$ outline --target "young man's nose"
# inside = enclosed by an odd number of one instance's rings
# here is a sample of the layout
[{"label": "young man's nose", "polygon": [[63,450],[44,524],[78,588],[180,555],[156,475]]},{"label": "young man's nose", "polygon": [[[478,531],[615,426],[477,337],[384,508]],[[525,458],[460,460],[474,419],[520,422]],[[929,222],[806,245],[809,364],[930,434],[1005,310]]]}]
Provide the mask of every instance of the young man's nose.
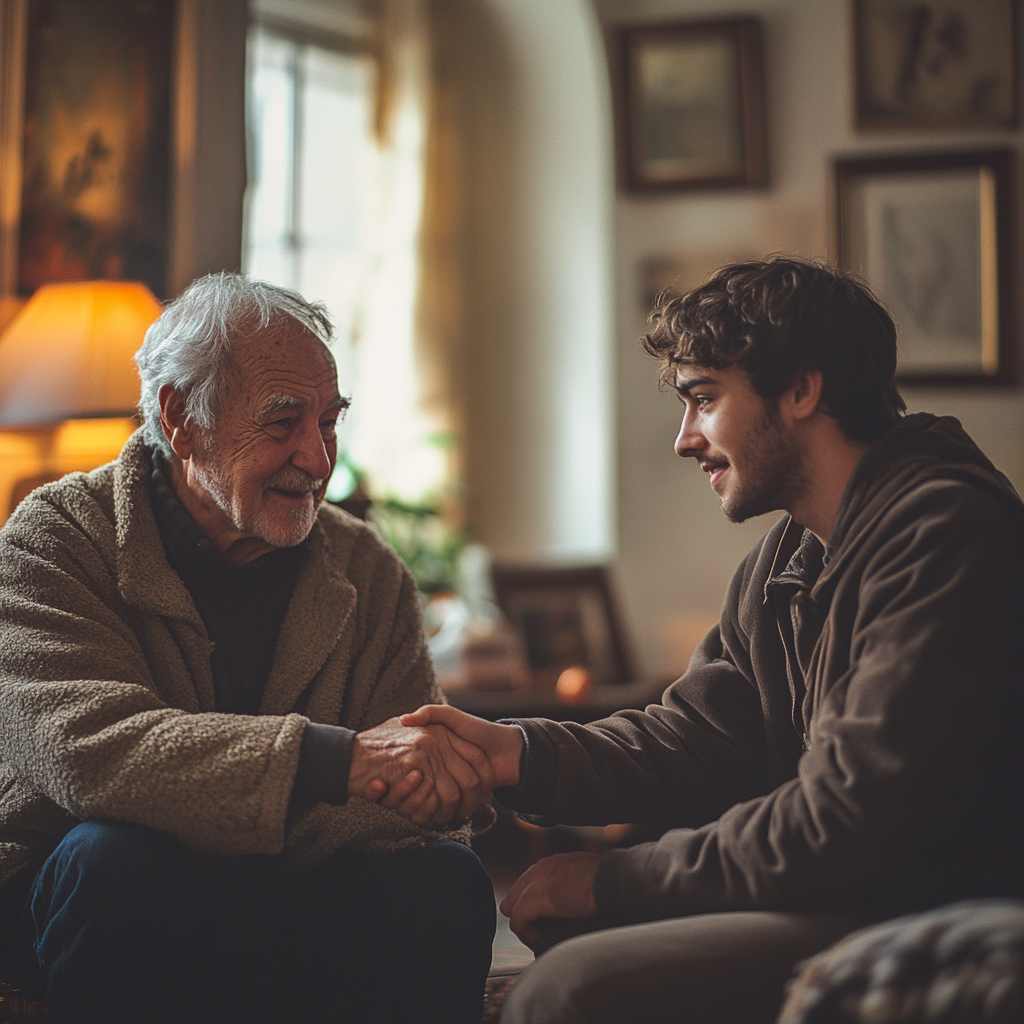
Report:
[{"label": "young man's nose", "polygon": [[697,457],[706,446],[706,440],[700,431],[695,428],[691,417],[687,412],[683,417],[674,445],[674,450],[679,457]]}]

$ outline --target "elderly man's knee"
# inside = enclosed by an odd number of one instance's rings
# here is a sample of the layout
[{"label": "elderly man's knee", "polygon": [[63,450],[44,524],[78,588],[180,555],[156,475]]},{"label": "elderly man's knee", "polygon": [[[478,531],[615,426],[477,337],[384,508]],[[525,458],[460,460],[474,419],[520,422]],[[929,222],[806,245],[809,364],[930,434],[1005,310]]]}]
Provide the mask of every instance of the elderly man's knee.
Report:
[{"label": "elderly man's knee", "polygon": [[424,913],[435,918],[432,924],[439,941],[472,944],[485,942],[489,945],[494,935],[496,915],[492,885],[476,854],[466,846],[452,842],[436,842],[427,844],[417,852],[417,874],[423,881],[420,895],[427,897],[420,905]]},{"label": "elderly man's knee", "polygon": [[91,900],[115,890],[121,898],[145,894],[150,898],[162,894],[173,900],[174,879],[187,872],[185,850],[170,837],[146,827],[118,821],[88,820],[66,834],[43,866],[36,883],[34,903],[41,901],[54,907],[72,901]]},{"label": "elderly man's knee", "polygon": [[110,875],[125,881],[142,873],[157,872],[169,862],[182,861],[182,847],[171,838],[151,828],[126,822],[94,819],[83,822],[64,836],[54,853],[55,858],[67,866],[74,865],[79,872]]}]

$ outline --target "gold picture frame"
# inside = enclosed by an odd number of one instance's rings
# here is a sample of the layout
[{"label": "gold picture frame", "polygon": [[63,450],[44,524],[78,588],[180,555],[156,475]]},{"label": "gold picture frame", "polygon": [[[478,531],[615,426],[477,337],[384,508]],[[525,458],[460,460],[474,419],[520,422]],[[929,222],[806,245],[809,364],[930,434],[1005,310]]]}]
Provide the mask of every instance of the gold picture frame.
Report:
[{"label": "gold picture frame", "polygon": [[975,151],[841,159],[836,164],[837,231],[840,265],[861,275],[890,310],[900,332],[897,377],[902,383],[936,385],[1012,383],[1016,311],[1015,250],[1013,208],[1014,153],[1007,148]]}]

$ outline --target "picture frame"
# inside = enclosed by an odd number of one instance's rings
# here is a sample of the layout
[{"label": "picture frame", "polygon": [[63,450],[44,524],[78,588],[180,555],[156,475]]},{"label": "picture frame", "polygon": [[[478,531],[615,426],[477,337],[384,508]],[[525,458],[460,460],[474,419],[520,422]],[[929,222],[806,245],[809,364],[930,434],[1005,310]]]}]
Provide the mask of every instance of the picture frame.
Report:
[{"label": "picture frame", "polygon": [[587,670],[597,684],[628,684],[634,680],[633,666],[609,583],[607,568],[601,565],[563,568],[496,567],[492,570],[497,603],[523,638],[535,687],[553,687],[564,669],[578,666]]},{"label": "picture frame", "polygon": [[617,63],[620,175],[629,191],[651,192],[764,185],[767,180],[765,103],[761,26],[757,19],[746,17],[712,21],[623,28],[618,31]]},{"label": "picture frame", "polygon": [[176,8],[174,0],[98,0],[87,5],[60,0],[30,0],[25,8],[24,75],[24,143],[20,193],[17,292],[27,297],[42,283],[106,278],[143,281],[160,298],[168,295],[172,153],[171,108]]},{"label": "picture frame", "polygon": [[1006,384],[1014,382],[1013,343],[1016,336],[1017,282],[1014,200],[1015,160],[1011,149],[1000,149],[839,159],[835,166],[837,239],[840,265],[860,275],[891,312],[899,330],[898,381],[909,384]]},{"label": "picture frame", "polygon": [[855,59],[855,120],[858,130],[1010,128],[1018,123],[1018,2],[1012,0],[897,0],[853,0]]}]

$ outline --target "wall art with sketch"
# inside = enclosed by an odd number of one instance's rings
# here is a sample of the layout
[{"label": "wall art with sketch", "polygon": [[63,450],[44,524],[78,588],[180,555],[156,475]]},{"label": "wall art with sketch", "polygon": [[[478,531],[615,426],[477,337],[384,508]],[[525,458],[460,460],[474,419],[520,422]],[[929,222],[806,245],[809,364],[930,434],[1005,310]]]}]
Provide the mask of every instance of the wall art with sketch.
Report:
[{"label": "wall art with sketch", "polygon": [[1012,352],[1015,327],[1015,246],[1011,206],[1013,198],[1014,155],[1008,148],[982,151],[846,159],[836,163],[837,226],[841,264],[862,276],[891,311],[899,329],[898,376],[905,381],[928,383],[1009,383],[1013,377]]},{"label": "wall art with sketch", "polygon": [[862,130],[895,129],[956,129],[1012,127],[1017,121],[1017,4],[1012,0],[855,0],[856,124]]}]

